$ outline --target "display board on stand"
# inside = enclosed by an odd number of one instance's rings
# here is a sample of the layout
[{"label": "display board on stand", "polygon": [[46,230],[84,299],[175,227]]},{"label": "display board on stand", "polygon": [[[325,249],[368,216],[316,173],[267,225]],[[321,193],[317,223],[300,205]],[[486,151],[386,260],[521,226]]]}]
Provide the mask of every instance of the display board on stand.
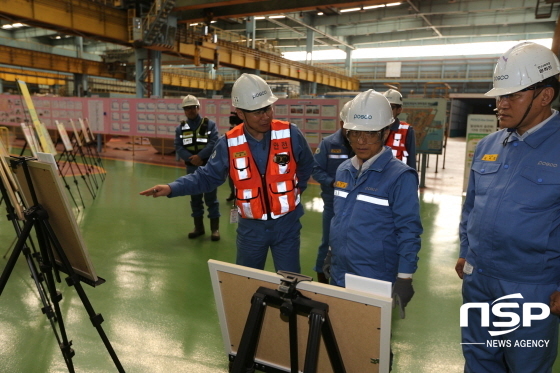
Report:
[{"label": "display board on stand", "polygon": [[[311,300],[326,303],[329,307],[328,313],[344,365],[347,373],[380,372],[389,372],[390,357],[391,298],[384,297],[314,282],[302,282],[297,286],[300,293]],[[277,274],[213,260],[209,260],[209,266],[226,355],[236,356],[251,305],[251,298],[259,287],[277,288],[282,277]],[[285,372],[290,372],[290,349],[288,323],[280,317],[280,309],[269,307],[265,313],[255,361],[266,366]],[[301,350],[298,355],[302,367],[309,326],[307,317],[298,314],[298,346]],[[332,372],[324,341],[321,340],[317,372],[328,373]]]}]

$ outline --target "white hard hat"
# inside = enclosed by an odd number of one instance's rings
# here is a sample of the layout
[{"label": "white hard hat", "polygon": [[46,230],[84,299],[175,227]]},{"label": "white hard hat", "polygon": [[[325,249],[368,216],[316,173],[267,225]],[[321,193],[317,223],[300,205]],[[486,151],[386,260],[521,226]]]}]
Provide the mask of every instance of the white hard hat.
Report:
[{"label": "white hard hat", "polygon": [[272,92],[268,84],[260,77],[256,75],[244,73],[235,82],[232,89],[232,105],[237,108],[250,111],[261,109],[272,104],[278,100],[278,99]]},{"label": "white hard hat", "polygon": [[183,98],[181,106],[183,108],[189,106],[196,106],[194,105],[200,106],[199,100],[194,96],[192,95],[188,95]]},{"label": "white hard hat", "polygon": [[484,95],[489,96],[498,96],[510,94],[521,90],[552,76],[560,73],[560,62],[554,53],[549,49],[539,44],[528,42],[524,42],[513,47],[503,54],[499,59],[495,67],[493,78],[493,88]]},{"label": "white hard hat", "polygon": [[390,89],[383,93],[383,94],[388,100],[390,104],[403,105],[403,101],[401,93],[396,90],[392,89]]},{"label": "white hard hat", "polygon": [[363,131],[378,131],[388,126],[394,122],[392,111],[389,101],[380,93],[371,89],[357,95],[351,102],[348,112],[347,119],[342,127],[348,130]]},{"label": "white hard hat", "polygon": [[352,99],[344,104],[340,112],[339,116],[341,121],[346,122],[349,108],[352,102]]}]

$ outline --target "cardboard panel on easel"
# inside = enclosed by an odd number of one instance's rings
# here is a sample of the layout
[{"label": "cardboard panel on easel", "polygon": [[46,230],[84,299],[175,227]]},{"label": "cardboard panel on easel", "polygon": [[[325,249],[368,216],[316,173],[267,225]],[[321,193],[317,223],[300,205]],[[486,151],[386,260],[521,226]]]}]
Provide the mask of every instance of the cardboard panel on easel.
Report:
[{"label": "cardboard panel on easel", "polygon": [[[91,261],[85,244],[75,218],[73,214],[64,188],[54,165],[29,159],[27,163],[30,174],[32,185],[37,197],[38,203],[42,205],[49,216],[48,220],[63,250],[75,272],[84,278],[86,283],[93,285],[99,281]],[[21,164],[12,170],[19,184],[27,208],[34,205],[24,170]],[[55,253],[55,258],[60,265],[60,259]]]},{"label": "cardboard panel on easel", "polygon": [[[307,298],[329,304],[329,316],[347,373],[388,372],[389,362],[390,324],[391,303],[389,298],[384,298],[313,282],[303,282],[298,285],[298,290]],[[221,315],[222,331],[227,354],[236,355],[251,305],[251,298],[260,285],[275,290],[280,283],[280,276],[271,273],[223,263],[221,268],[216,271],[216,281],[220,294],[216,299],[218,310]],[[266,310],[256,356],[256,361],[289,372],[290,368],[288,322],[281,317],[279,309],[270,305]],[[298,315],[298,344],[299,370],[303,370],[309,325],[307,316]],[[317,372],[326,373],[333,372],[323,340],[321,340]],[[211,269],[219,262],[209,261]]]}]

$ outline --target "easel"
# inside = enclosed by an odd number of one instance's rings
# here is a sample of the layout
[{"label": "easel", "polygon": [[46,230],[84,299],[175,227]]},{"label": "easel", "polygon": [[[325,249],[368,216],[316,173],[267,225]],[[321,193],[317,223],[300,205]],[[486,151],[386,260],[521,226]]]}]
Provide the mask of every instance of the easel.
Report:
[{"label": "easel", "polygon": [[[47,315],[56,337],[69,372],[74,373],[72,341],[68,340],[59,304],[62,299],[61,293],[56,290],[54,278],[60,283],[59,270],[69,276],[65,280],[68,286],[74,286],[88,314],[93,325],[97,330],[118,371],[125,372],[101,325],[104,320],[101,314],[96,314],[80,282],[85,282],[92,286],[99,285],[106,281],[100,278],[95,283],[77,274],[62,247],[49,221],[49,213],[39,204],[27,163],[31,159],[20,157],[11,157],[11,168],[22,167],[32,200],[33,206],[24,211],[25,223],[22,230],[15,218],[14,209],[7,197],[7,186],[0,182],[0,188],[8,206],[9,217],[14,223],[17,235],[17,241],[15,246],[0,279],[0,297],[21,253],[25,256],[31,273],[40,295],[43,306],[42,311]],[[26,244],[27,240],[31,238],[31,233],[34,228],[41,252],[32,254]],[[46,281],[47,293],[43,287],[42,281]],[[58,324],[59,335],[55,324]],[[40,274],[36,269],[40,267]]]},{"label": "easel", "polygon": [[312,281],[311,277],[285,271],[278,271],[284,278],[276,291],[265,287],[259,287],[251,301],[251,307],[238,349],[237,354],[233,359],[233,363],[230,370],[231,373],[244,373],[265,368],[267,372],[282,372],[271,367],[263,367],[255,363],[255,355],[262,327],[265,311],[268,304],[278,306],[283,316],[288,317],[289,327],[290,357],[291,373],[299,373],[298,361],[297,318],[298,313],[308,315],[310,324],[303,373],[316,373],[321,335],[324,340],[333,371],[337,373],[346,373],[344,366],[328,314],[328,305],[304,297],[295,289],[299,281]]}]

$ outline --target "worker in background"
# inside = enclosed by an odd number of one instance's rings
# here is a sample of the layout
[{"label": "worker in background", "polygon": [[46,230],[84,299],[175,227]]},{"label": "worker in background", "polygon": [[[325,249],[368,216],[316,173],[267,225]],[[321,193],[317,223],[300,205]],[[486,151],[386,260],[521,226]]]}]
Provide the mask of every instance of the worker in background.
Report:
[{"label": "worker in background", "polygon": [[[194,95],[187,95],[182,101],[182,105],[187,121],[182,121],[176,129],[174,145],[177,153],[181,159],[185,162],[187,174],[192,174],[201,166],[206,164],[219,137],[215,122],[199,115],[200,105],[199,101]],[[194,219],[194,230],[188,234],[188,238],[193,239],[205,234],[204,220],[204,202],[208,210],[208,216],[210,220],[211,240],[216,241],[220,240],[219,227],[219,217],[220,219],[219,203],[217,199],[217,188],[201,193],[191,195],[191,205],[192,213],[191,215]]]},{"label": "worker in background", "polygon": [[[460,253],[455,269],[463,281],[462,292],[468,325],[461,325],[465,372],[488,373],[522,372],[527,373],[551,372],[558,351],[558,331],[560,307],[560,171],[557,166],[560,162],[560,119],[557,111],[551,108],[551,104],[558,95],[560,64],[555,54],[542,45],[527,42],[518,44],[500,56],[494,71],[493,88],[485,95],[495,97],[499,124],[502,130],[488,135],[478,143],[474,154],[460,226]],[[480,315],[483,307],[492,311]],[[528,341],[544,341],[538,345]]]},{"label": "worker in background", "polygon": [[314,269],[317,273],[317,278],[319,282],[328,283],[328,280],[323,272],[323,266],[329,247],[329,237],[331,220],[334,214],[333,206],[334,192],[334,184],[336,172],[339,165],[354,155],[350,145],[346,136],[346,129],[343,128],[351,101],[347,101],[340,112],[340,128],[335,133],[324,138],[319,145],[314,155],[315,164],[313,170],[313,177],[321,186],[321,195],[324,204],[322,218],[322,239],[318,249],[318,253]]},{"label": "worker in background", "polygon": [[184,176],[169,184],[156,185],[139,194],[156,197],[166,196],[173,197],[196,194],[215,189],[225,181],[228,174],[233,180],[236,191],[236,204],[239,218],[237,242],[237,264],[259,269],[264,268],[269,247],[271,251],[276,271],[283,270],[300,273],[300,219],[304,211],[301,203],[301,194],[306,188],[313,166],[313,154],[304,136],[294,124],[273,119],[274,111],[272,104],[277,100],[267,83],[257,75],[243,73],[232,87],[232,104],[243,123],[235,127],[219,139],[207,164],[192,174]]},{"label": "worker in background", "polygon": [[393,116],[395,120],[391,126],[389,135],[385,144],[386,145],[392,148],[394,156],[412,168],[416,170],[416,141],[413,126],[398,119],[398,115],[402,112],[403,101],[401,93],[394,89],[390,89],[383,93],[391,105]]},{"label": "worker in background", "polygon": [[344,126],[350,144],[355,155],[340,165],[336,173],[334,185],[334,216],[332,220],[330,232],[330,250],[325,261],[324,273],[331,276],[331,284],[345,287],[345,273],[391,282],[393,286],[393,297],[401,307],[401,317],[404,317],[404,308],[413,297],[412,275],[417,270],[418,253],[421,246],[420,236],[422,231],[419,209],[417,172],[394,157],[390,148],[384,145],[389,134],[389,128],[393,121],[392,111],[389,102],[382,94],[370,89],[359,94],[352,100]]}]

